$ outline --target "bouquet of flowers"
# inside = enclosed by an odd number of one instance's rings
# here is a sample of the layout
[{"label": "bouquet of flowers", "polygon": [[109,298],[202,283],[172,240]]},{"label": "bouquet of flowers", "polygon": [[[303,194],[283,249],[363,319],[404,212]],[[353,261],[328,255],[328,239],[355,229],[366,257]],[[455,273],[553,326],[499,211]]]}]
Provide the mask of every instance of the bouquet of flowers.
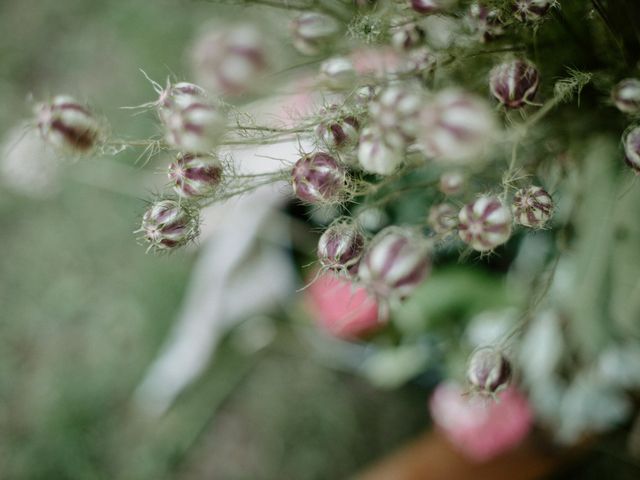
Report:
[{"label": "bouquet of flowers", "polygon": [[[246,23],[214,28],[199,35],[190,51],[196,83],[169,79],[164,85],[148,78],[158,97],[133,109],[151,112],[163,132],[157,138],[131,139],[113,133],[106,120],[72,97],[60,94],[36,107],[34,126],[48,143],[75,156],[138,149],[149,160],[169,151],[174,158],[166,168],[168,188],[150,201],[137,233],[152,252],[168,252],[197,240],[202,209],[270,185],[283,186],[304,207],[309,231],[323,224],[316,251],[317,274],[309,276],[309,295],[322,325],[334,336],[379,347],[378,354],[363,370],[375,381],[392,386],[430,371],[445,379],[430,401],[434,419],[473,458],[487,458],[526,435],[533,418],[558,441],[567,443],[629,423],[636,413],[632,395],[640,388],[640,270],[637,173],[640,169],[640,4],[631,0],[556,1],[552,0],[241,0],[236,8],[271,9],[287,17],[288,45],[269,45],[277,36]],[[276,159],[261,171],[241,169],[233,152],[282,144],[298,145],[296,160]],[[503,422],[490,445],[472,440],[479,429]],[[282,115],[260,117],[256,104],[260,99],[282,107]]]}]

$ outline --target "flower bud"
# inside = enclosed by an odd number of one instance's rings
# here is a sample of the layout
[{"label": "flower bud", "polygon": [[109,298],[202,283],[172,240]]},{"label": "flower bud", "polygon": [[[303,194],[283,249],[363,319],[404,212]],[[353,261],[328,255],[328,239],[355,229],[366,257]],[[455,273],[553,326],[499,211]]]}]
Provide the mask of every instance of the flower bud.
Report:
[{"label": "flower bud", "polygon": [[337,22],[331,17],[323,14],[311,12],[307,12],[299,15],[292,21],[290,26],[293,44],[296,49],[301,53],[305,55],[316,55],[327,49],[333,42],[339,32],[340,28]]},{"label": "flower bud", "polygon": [[465,177],[463,173],[459,171],[450,171],[442,174],[439,181],[439,190],[444,194],[448,196],[454,196],[459,194],[463,191],[465,184]]},{"label": "flower bud", "polygon": [[347,181],[346,173],[344,169],[331,155],[321,152],[316,153],[304,156],[297,161],[292,171],[291,178],[294,193],[300,200],[311,203],[320,203],[337,201],[344,197],[345,189]]},{"label": "flower bud", "polygon": [[486,102],[474,96],[458,90],[449,89],[438,93],[433,100],[422,109],[419,121],[418,143],[428,156],[456,161],[468,161],[482,154],[493,137],[496,130],[496,123],[494,114]]},{"label": "flower bud", "polygon": [[393,23],[390,29],[391,37],[391,44],[399,50],[410,50],[422,44],[425,38],[425,31],[417,24],[413,22],[409,23],[408,24],[404,18],[398,20],[395,25]]},{"label": "flower bud", "polygon": [[500,20],[498,11],[476,2],[470,5],[467,16],[467,22],[470,26],[473,33],[477,35],[482,42],[488,42],[501,35],[504,33],[501,20]]},{"label": "flower bud", "polygon": [[410,4],[412,9],[417,12],[423,14],[431,14],[436,13],[447,7],[450,1],[446,0],[410,0]]},{"label": "flower bud", "polygon": [[213,149],[225,131],[226,123],[225,115],[220,110],[209,103],[205,103],[193,98],[186,101],[184,105],[176,105],[161,116],[166,128],[166,140],[172,147],[193,153],[206,153]]},{"label": "flower bud", "polygon": [[372,121],[379,130],[383,132],[386,142],[392,144],[399,146],[403,146],[414,138],[418,126],[417,121],[419,115],[422,102],[421,96],[416,92],[410,89],[397,86],[393,86],[383,90],[369,106],[369,114]]},{"label": "flower bud", "polygon": [[344,222],[338,222],[327,228],[320,238],[317,249],[317,256],[322,266],[330,270],[348,272],[354,273],[357,269],[361,257],[364,249],[365,239],[359,228],[355,224]]},{"label": "flower bud", "polygon": [[551,196],[542,188],[538,186],[532,186],[530,187],[521,189],[516,192],[514,196],[512,208],[514,218],[516,222],[524,226],[532,228],[542,228],[553,214],[554,205]]},{"label": "flower bud", "polygon": [[508,386],[511,379],[512,370],[510,363],[501,352],[492,347],[484,347],[476,350],[472,355],[469,362],[467,373],[467,378],[472,386],[473,390],[483,393],[492,394],[502,390]]},{"label": "flower bud", "polygon": [[184,204],[174,200],[162,200],[152,204],[144,214],[140,231],[143,233],[144,239],[150,244],[149,249],[168,250],[181,246],[196,238],[199,232],[199,224],[197,212]]},{"label": "flower bud", "polygon": [[539,84],[539,73],[535,66],[531,63],[525,60],[515,60],[495,66],[490,73],[490,90],[494,97],[503,105],[508,108],[519,108],[532,101],[537,92]]},{"label": "flower bud", "polygon": [[100,126],[98,121],[91,111],[70,96],[58,95],[51,102],[41,104],[36,107],[36,120],[39,133],[44,140],[55,147],[81,153],[91,150],[99,140],[100,134]]},{"label": "flower bud", "polygon": [[358,140],[359,134],[359,124],[356,118],[349,116],[342,117],[335,114],[337,109],[333,106],[328,109],[324,109],[320,114],[328,117],[322,120],[315,128],[315,134],[329,149],[342,149],[355,146]]},{"label": "flower bud", "polygon": [[474,249],[481,252],[489,251],[506,242],[510,238],[512,219],[510,211],[497,197],[483,196],[466,205],[460,210],[458,228],[460,238]]},{"label": "flower bud", "polygon": [[356,80],[356,73],[352,61],[345,57],[335,57],[327,60],[321,64],[320,71],[321,79],[325,85],[334,90],[345,90],[353,87]]},{"label": "flower bud", "polygon": [[552,4],[552,0],[515,0],[513,8],[515,16],[517,19],[523,22],[534,22],[540,20],[549,11]]},{"label": "flower bud", "polygon": [[448,203],[443,203],[441,204],[434,205],[430,208],[427,221],[430,228],[438,235],[446,235],[452,232],[456,227],[458,223],[458,210],[452,205]]},{"label": "flower bud", "polygon": [[168,171],[169,178],[174,184],[174,191],[180,196],[186,198],[195,198],[210,195],[220,183],[222,176],[222,166],[217,158],[208,156],[200,156],[188,153],[186,154],[181,153],[177,155],[177,160],[170,165]]},{"label": "flower bud", "polygon": [[250,89],[267,66],[266,53],[264,47],[264,42],[258,30],[251,25],[244,24],[229,28],[207,32],[197,40],[193,50],[192,58],[194,69],[203,85],[215,92],[230,95],[239,95]]},{"label": "flower bud", "polygon": [[404,148],[400,146],[387,143],[383,133],[379,129],[372,127],[368,127],[363,130],[359,140],[358,153],[358,160],[361,166],[365,171],[382,175],[389,175],[395,171],[402,162],[404,158]]},{"label": "flower bud", "polygon": [[632,114],[636,114],[640,113],[640,79],[632,78],[622,80],[616,85],[612,91],[612,99],[618,109],[625,113]]},{"label": "flower bud", "polygon": [[183,108],[194,102],[206,103],[208,100],[208,96],[205,90],[201,87],[192,83],[184,82],[179,82],[174,84],[169,83],[165,89],[161,91],[157,103],[160,112],[165,112],[175,108]]},{"label": "flower bud", "polygon": [[377,234],[366,251],[360,263],[359,276],[365,286],[373,292],[376,297],[387,299],[392,297],[401,299],[407,297],[422,282],[429,272],[431,265],[428,241],[418,233],[412,230],[395,227],[387,227]]},{"label": "flower bud", "polygon": [[625,154],[625,163],[634,170],[636,174],[640,174],[640,127],[635,127],[626,133],[623,139]]}]

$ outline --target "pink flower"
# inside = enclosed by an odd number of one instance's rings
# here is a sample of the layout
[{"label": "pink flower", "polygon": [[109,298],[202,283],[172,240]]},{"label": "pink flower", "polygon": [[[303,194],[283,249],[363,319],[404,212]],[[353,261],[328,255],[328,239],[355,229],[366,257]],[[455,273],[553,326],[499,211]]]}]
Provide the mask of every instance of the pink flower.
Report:
[{"label": "pink flower", "polygon": [[524,395],[512,387],[498,394],[498,400],[477,395],[464,395],[464,391],[458,384],[447,382],[439,385],[430,399],[430,410],[434,421],[453,445],[470,459],[479,462],[484,462],[516,447],[527,435],[532,425],[533,413]]},{"label": "pink flower", "polygon": [[340,338],[350,339],[358,337],[375,329],[381,325],[378,319],[378,305],[374,298],[369,295],[364,288],[357,287],[349,281],[330,274],[323,274],[307,289],[307,304],[319,327]]}]

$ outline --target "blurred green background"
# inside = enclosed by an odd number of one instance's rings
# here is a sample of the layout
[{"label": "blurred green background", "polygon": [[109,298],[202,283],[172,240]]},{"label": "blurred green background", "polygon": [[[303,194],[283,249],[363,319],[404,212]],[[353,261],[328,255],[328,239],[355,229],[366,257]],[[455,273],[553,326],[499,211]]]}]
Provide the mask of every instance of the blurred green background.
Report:
[{"label": "blurred green background", "polygon": [[[427,398],[422,390],[410,388],[393,392],[375,391],[361,380],[325,368],[312,360],[307,347],[278,319],[279,333],[273,345],[256,355],[241,354],[227,340],[203,378],[190,388],[160,422],[133,407],[131,394],[162,343],[176,315],[195,256],[193,251],[158,257],[146,255],[133,236],[149,185],[157,180],[158,164],[136,165],[137,153],[128,151],[113,158],[104,157],[64,163],[49,192],[38,184],[25,195],[15,189],[11,175],[3,176],[0,188],[0,361],[0,479],[281,479],[344,478],[425,427]],[[259,18],[262,23],[270,21],[261,10],[251,12],[193,1],[71,0],[0,0],[0,130],[1,136],[30,117],[33,103],[66,92],[89,102],[112,123],[115,133],[140,138],[157,133],[149,117],[136,117],[118,107],[148,102],[155,94],[138,69],[144,69],[153,79],[163,79],[170,73],[189,79],[184,53],[201,25],[210,19]]]}]

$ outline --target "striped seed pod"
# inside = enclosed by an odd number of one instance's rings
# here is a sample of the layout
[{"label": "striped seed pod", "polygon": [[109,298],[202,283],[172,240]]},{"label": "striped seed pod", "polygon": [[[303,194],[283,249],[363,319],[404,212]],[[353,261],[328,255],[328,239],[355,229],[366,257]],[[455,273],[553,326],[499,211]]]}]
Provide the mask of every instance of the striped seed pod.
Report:
[{"label": "striped seed pod", "polygon": [[640,79],[632,78],[622,80],[616,85],[612,91],[612,99],[617,108],[622,112],[630,114],[636,114],[640,113]]},{"label": "striped seed pod", "polygon": [[328,49],[333,43],[340,29],[338,23],[331,16],[313,12],[306,12],[297,16],[290,24],[290,28],[293,45],[299,52],[305,55],[316,55]]},{"label": "striped seed pod", "polygon": [[345,189],[347,182],[346,170],[338,163],[334,157],[326,153],[319,152],[304,156],[297,161],[291,173],[291,180],[294,194],[301,200],[313,204],[338,201],[345,197]]},{"label": "striped seed pod", "polygon": [[149,244],[149,249],[162,250],[169,250],[183,245],[196,238],[199,232],[199,225],[198,214],[196,210],[189,208],[183,203],[173,200],[161,200],[152,204],[144,214],[141,227],[139,231],[143,233],[143,237]]},{"label": "striped seed pod", "polygon": [[472,387],[473,391],[486,394],[493,394],[506,388],[509,384],[512,374],[512,368],[508,359],[497,349],[493,347],[483,347],[476,350],[470,358],[467,370],[467,378]]},{"label": "striped seed pod", "polygon": [[518,190],[515,194],[512,205],[512,209],[514,220],[519,224],[531,228],[542,228],[553,215],[554,205],[553,200],[549,194],[542,188],[538,186],[532,186]]},{"label": "striped seed pod", "polygon": [[460,210],[458,218],[458,231],[461,239],[475,250],[480,252],[489,251],[506,242],[511,234],[512,218],[509,210],[497,197],[483,196],[466,205]]},{"label": "striped seed pod", "polygon": [[381,175],[390,175],[397,169],[404,159],[404,146],[400,146],[387,143],[385,136],[381,131],[374,127],[365,127],[362,132],[359,139],[358,152],[358,161],[360,165],[365,171]]},{"label": "striped seed pod", "polygon": [[536,95],[539,85],[540,78],[539,73],[535,66],[531,62],[524,60],[516,59],[496,66],[491,70],[489,83],[492,95],[505,107],[514,109],[519,108],[532,101]]},{"label": "striped seed pod", "polygon": [[193,153],[206,153],[211,151],[224,133],[226,128],[226,117],[219,109],[210,103],[204,102],[197,98],[191,98],[182,105],[177,104],[160,117],[166,128],[166,141],[174,148]]},{"label": "striped seed pod", "polygon": [[430,208],[427,220],[430,228],[438,235],[447,235],[455,229],[458,223],[458,209],[451,204],[447,203],[435,204]]},{"label": "striped seed pod", "polygon": [[319,240],[317,248],[317,255],[320,262],[323,267],[334,271],[356,273],[360,259],[364,250],[365,242],[365,238],[360,229],[352,223],[340,221],[328,227],[322,235]]},{"label": "striped seed pod", "polygon": [[204,196],[211,195],[220,184],[222,177],[222,166],[220,162],[216,157],[199,155],[188,153],[180,153],[175,161],[169,166],[168,173],[168,177],[172,181],[174,190],[180,197],[187,198],[196,198]]},{"label": "striped seed pod", "polygon": [[358,141],[360,125],[356,118],[348,115],[344,116],[340,115],[336,106],[321,110],[320,115],[324,118],[316,127],[314,131],[315,135],[330,149],[343,149],[355,146]]},{"label": "striped seed pod", "polygon": [[90,110],[70,96],[60,95],[54,97],[51,102],[38,105],[35,112],[37,128],[42,138],[54,147],[73,152],[82,153],[90,151],[99,141],[101,132],[99,121]]},{"label": "striped seed pod", "polygon": [[640,127],[635,127],[626,133],[623,138],[623,142],[625,154],[625,162],[629,167],[633,169],[636,174],[640,174]]}]

